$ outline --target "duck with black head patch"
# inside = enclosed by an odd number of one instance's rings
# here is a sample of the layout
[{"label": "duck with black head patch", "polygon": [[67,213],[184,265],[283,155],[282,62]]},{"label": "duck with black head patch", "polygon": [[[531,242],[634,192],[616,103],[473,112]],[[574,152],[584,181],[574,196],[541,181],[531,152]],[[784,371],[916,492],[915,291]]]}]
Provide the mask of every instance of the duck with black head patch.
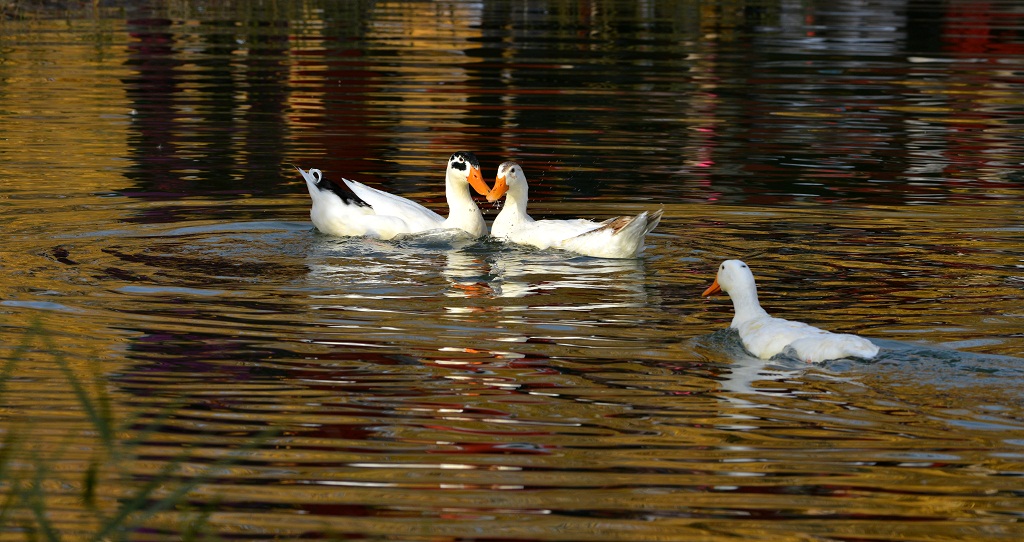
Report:
[{"label": "duck with black head patch", "polygon": [[462,230],[475,239],[489,233],[482,214],[470,192],[470,186],[479,194],[486,195],[490,188],[484,183],[478,159],[472,152],[460,151],[451,155],[448,161],[445,178],[446,196],[450,216],[444,217],[411,200],[382,191],[342,177],[340,184],[329,180],[317,169],[304,170],[296,167],[303,177],[312,200],[310,218],[317,229],[326,234],[338,236],[361,236],[387,240],[403,235],[416,234],[434,230]]}]

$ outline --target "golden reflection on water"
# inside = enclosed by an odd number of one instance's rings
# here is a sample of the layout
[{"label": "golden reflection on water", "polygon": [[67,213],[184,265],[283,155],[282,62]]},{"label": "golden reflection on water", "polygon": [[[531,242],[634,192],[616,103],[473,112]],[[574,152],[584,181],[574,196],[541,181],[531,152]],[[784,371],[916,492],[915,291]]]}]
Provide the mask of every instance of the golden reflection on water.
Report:
[{"label": "golden reflection on water", "polygon": [[[248,49],[258,31],[213,31],[187,12],[150,34],[129,34],[120,20],[5,22],[2,105],[4,152],[0,160],[6,235],[0,264],[0,336],[8,354],[30,340],[2,393],[3,435],[15,434],[13,477],[28,485],[41,456],[52,469],[44,478],[49,517],[67,538],[80,538],[178,457],[176,475],[156,495],[172,493],[180,481],[198,481],[189,498],[194,508],[156,515],[151,539],[177,539],[185,517],[242,536],[338,535],[431,539],[438,537],[677,539],[933,538],[974,536],[978,531],[1009,539],[1020,529],[1023,428],[1019,360],[1022,356],[1020,187],[1005,178],[1017,150],[1006,138],[1014,124],[995,113],[1021,105],[1002,67],[977,92],[918,62],[894,84],[913,88],[922,98],[911,104],[851,100],[832,94],[813,104],[761,104],[785,123],[749,132],[766,136],[763,147],[731,138],[737,117],[729,81],[715,80],[729,57],[710,50],[679,57],[692,80],[654,71],[615,90],[581,76],[579,89],[546,88],[537,81],[592,70],[582,53],[608,52],[616,12],[598,1],[590,11],[555,13],[564,57],[540,61],[528,48],[505,50],[507,92],[481,85],[480,59],[464,51],[489,46],[483,7],[474,3],[377,2],[367,13],[366,49],[331,41],[358,31],[311,9],[263,63]],[[452,246],[341,241],[313,233],[307,221],[307,199],[296,179],[275,171],[285,161],[324,159],[436,206],[443,159],[454,148],[484,148],[490,159],[525,152],[533,157],[537,217],[589,216],[597,219],[665,204],[665,218],[641,260],[603,261],[485,243]],[[722,331],[732,316],[726,299],[700,300],[722,258],[745,258],[755,268],[764,305],[775,314],[887,341],[879,362],[818,366],[758,361]],[[721,170],[738,166],[721,147],[741,141],[769,153],[774,143],[807,144],[809,130],[825,142],[811,165],[792,170],[797,183],[849,176],[851,143],[864,156],[884,147],[890,131],[906,135],[909,169],[879,175],[910,179],[906,201],[921,206],[765,195],[743,183],[721,183]],[[144,437],[120,457],[97,440],[97,431],[49,350],[58,350],[91,397],[108,397],[118,441]],[[684,18],[672,43],[695,34],[740,39],[739,23],[701,3],[700,18]],[[137,62],[160,56],[135,47],[145,40],[172,36],[166,55],[181,80],[160,86],[163,71]],[[684,126],[656,143],[632,130],[635,125],[615,117],[622,104],[633,104],[626,116]],[[543,105],[572,95],[593,124],[554,116]],[[1,539],[34,520],[24,509],[0,530]],[[91,503],[82,501],[91,468],[100,488]],[[819,119],[857,119],[865,126],[821,126]],[[649,92],[658,81],[678,81],[677,92]],[[263,78],[288,81],[280,95]],[[600,27],[576,42],[580,25]],[[951,182],[936,189],[935,167]],[[331,54],[352,54],[350,62],[333,62]],[[557,161],[582,153],[580,164]]]},{"label": "golden reflection on water", "polygon": [[[1014,386],[981,380],[950,393],[917,373],[900,376],[849,368],[836,374],[753,363],[715,344],[689,341],[724,327],[731,316],[727,302],[698,300],[718,259],[742,255],[756,267],[765,305],[775,313],[870,336],[939,342],[974,336],[1000,340],[980,350],[1020,355],[1018,285],[999,272],[1015,264],[1005,251],[1020,226],[996,205],[950,209],[832,209],[825,220],[819,209],[674,205],[640,261],[612,262],[478,245],[454,248],[333,240],[296,227],[279,240],[210,222],[108,238],[85,231],[61,244],[69,253],[49,252],[47,241],[19,235],[20,265],[34,265],[33,281],[8,285],[4,300],[56,299],[72,311],[7,309],[24,321],[41,312],[47,329],[55,329],[75,369],[87,375],[98,359],[119,376],[109,391],[119,417],[141,407],[151,422],[170,404],[174,412],[132,460],[99,474],[112,485],[98,501],[110,507],[131,493],[127,480],[157,471],[187,445],[192,459],[180,469],[185,478],[206,477],[210,464],[269,425],[284,430],[236,466],[218,468],[216,477],[193,492],[198,502],[224,502],[209,521],[225,534],[240,528],[292,533],[337,529],[334,516],[360,532],[401,536],[430,527],[463,537],[476,521],[500,526],[503,533],[532,538],[568,522],[575,529],[624,530],[655,538],[669,532],[705,533],[677,516],[697,517],[718,531],[785,534],[769,517],[783,507],[808,522],[799,532],[822,534],[863,526],[864,517],[955,519],[999,528],[998,517],[1015,513],[1014,478],[981,475],[1019,470],[1009,439],[1021,439],[1019,396]],[[75,449],[59,454],[64,488],[52,493],[54,515],[85,530],[76,499],[84,471],[100,452],[47,357],[35,353],[17,369],[18,387],[5,394],[6,412],[33,420],[32,438],[43,449],[74,436]],[[258,260],[273,259],[286,273],[245,275],[242,267],[204,267],[204,260],[233,250]],[[565,509],[609,516],[599,527],[566,518]],[[614,209],[575,204],[558,209],[569,214],[605,213]],[[108,207],[87,211],[82,227],[105,223]],[[891,536],[920,536],[912,521]],[[186,277],[198,286],[219,276],[216,287],[178,287]],[[87,281],[44,296],[38,290],[76,283],[75,276]],[[256,518],[241,518],[250,505],[268,508]],[[171,528],[178,517],[159,517],[153,523]],[[41,228],[48,214],[27,215]],[[963,371],[961,359],[946,370]]]}]

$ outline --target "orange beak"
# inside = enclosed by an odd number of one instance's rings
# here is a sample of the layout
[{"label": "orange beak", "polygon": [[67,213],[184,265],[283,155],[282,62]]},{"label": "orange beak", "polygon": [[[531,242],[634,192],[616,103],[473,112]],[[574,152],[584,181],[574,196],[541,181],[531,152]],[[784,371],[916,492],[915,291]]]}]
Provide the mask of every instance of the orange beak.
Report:
[{"label": "orange beak", "polygon": [[489,193],[490,189],[487,184],[483,181],[482,174],[479,168],[470,166],[470,169],[468,177],[468,182],[478,194],[486,196]]},{"label": "orange beak", "polygon": [[487,201],[492,202],[496,201],[502,197],[508,190],[508,187],[505,176],[497,177],[496,178],[494,186],[487,195]]},{"label": "orange beak", "polygon": [[702,298],[716,293],[720,293],[722,291],[720,286],[718,283],[716,278],[714,282],[702,293]]}]

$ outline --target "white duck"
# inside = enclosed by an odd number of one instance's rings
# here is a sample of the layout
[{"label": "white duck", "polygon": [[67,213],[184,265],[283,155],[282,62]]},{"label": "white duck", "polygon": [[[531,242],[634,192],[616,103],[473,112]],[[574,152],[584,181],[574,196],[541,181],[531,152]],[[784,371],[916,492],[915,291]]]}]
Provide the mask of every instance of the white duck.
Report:
[{"label": "white duck", "polygon": [[527,214],[528,188],[526,177],[520,165],[511,160],[500,165],[497,172],[495,184],[486,197],[489,202],[497,201],[504,195],[506,199],[504,206],[492,223],[491,236],[519,244],[530,245],[541,249],[556,248],[589,256],[609,258],[635,258],[644,245],[645,236],[657,226],[663,213],[662,209],[649,213],[645,211],[634,217],[619,217],[599,222],[583,219],[557,220],[535,220]]},{"label": "white duck", "polygon": [[855,335],[831,333],[804,323],[772,317],[759,305],[754,277],[748,266],[740,260],[727,260],[721,264],[714,283],[704,291],[702,297],[724,291],[729,295],[733,302],[735,314],[730,327],[737,330],[744,346],[749,352],[761,359],[769,359],[783,351],[809,363],[851,357],[870,359],[877,355],[879,347],[864,338]]},{"label": "white duck", "polygon": [[403,234],[412,234],[441,229],[461,229],[476,238],[487,234],[487,228],[481,212],[469,191],[471,185],[480,195],[487,195],[489,188],[483,180],[478,160],[471,152],[460,151],[451,155],[448,161],[445,182],[450,215],[446,218],[413,201],[369,187],[361,183],[343,178],[340,184],[327,180],[318,169],[303,170],[297,167],[305,180],[312,202],[310,217],[317,229],[324,233],[337,236],[364,236],[382,239],[390,239]]}]

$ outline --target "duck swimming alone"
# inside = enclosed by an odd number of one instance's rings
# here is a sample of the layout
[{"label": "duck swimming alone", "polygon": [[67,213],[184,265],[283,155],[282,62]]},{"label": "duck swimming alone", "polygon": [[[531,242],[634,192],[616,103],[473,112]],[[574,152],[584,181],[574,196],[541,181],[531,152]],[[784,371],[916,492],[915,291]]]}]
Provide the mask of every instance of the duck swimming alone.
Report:
[{"label": "duck swimming alone", "polygon": [[702,297],[725,291],[733,301],[735,314],[730,327],[737,330],[744,346],[749,352],[761,359],[767,359],[784,352],[809,363],[852,357],[870,359],[877,355],[879,347],[866,339],[855,335],[831,333],[801,322],[772,317],[759,305],[754,277],[747,264],[739,260],[727,260],[721,264],[714,283],[704,291]]},{"label": "duck swimming alone", "polygon": [[340,184],[327,180],[318,169],[303,170],[296,167],[303,177],[312,200],[310,218],[317,229],[326,234],[338,236],[364,236],[386,240],[405,234],[413,234],[442,229],[460,229],[475,238],[487,235],[487,228],[481,212],[469,191],[471,185],[480,195],[486,195],[490,189],[483,180],[479,163],[475,155],[464,150],[451,155],[448,161],[445,180],[449,216],[446,218],[413,201],[343,178]]},{"label": "duck swimming alone", "polygon": [[492,223],[491,236],[514,243],[533,246],[541,249],[556,248],[594,257],[613,258],[635,258],[643,247],[645,236],[657,226],[663,213],[660,209],[651,213],[645,211],[634,217],[619,217],[600,222],[583,219],[557,220],[535,220],[527,214],[528,187],[526,177],[520,165],[515,162],[509,161],[499,165],[494,186],[487,195],[487,200],[492,203],[505,195],[506,203]]}]

